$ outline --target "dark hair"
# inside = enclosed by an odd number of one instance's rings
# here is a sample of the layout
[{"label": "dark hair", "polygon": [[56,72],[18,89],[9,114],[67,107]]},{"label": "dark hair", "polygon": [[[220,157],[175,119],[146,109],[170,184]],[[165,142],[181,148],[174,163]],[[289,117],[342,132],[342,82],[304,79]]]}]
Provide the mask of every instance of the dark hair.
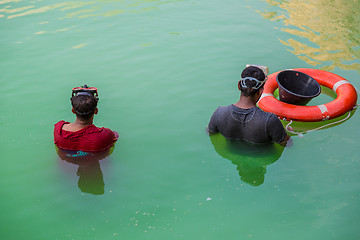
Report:
[{"label": "dark hair", "polygon": [[[241,78],[251,77],[255,78],[260,81],[263,81],[265,78],[266,77],[264,73],[260,68],[254,66],[250,66],[246,68],[245,68],[241,74]],[[256,94],[259,90],[261,87],[257,89],[252,88],[255,87],[256,83],[255,81],[247,80],[245,80],[245,85],[247,86],[246,88],[241,86],[241,84],[239,84],[240,91],[241,91],[244,96],[252,96]]]},{"label": "dark hair", "polygon": [[75,111],[77,117],[83,120],[87,120],[91,118],[91,117],[95,112],[95,110],[97,106],[97,99],[94,97],[86,95],[76,95],[71,98],[71,103]]}]

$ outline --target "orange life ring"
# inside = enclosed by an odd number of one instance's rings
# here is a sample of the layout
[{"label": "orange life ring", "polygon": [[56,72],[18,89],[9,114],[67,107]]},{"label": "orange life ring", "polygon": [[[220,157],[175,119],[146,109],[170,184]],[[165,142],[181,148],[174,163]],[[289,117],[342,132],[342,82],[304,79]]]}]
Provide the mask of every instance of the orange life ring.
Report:
[{"label": "orange life ring", "polygon": [[354,87],[345,79],[333,73],[321,70],[314,69],[298,68],[293,70],[305,73],[315,79],[320,85],[332,89],[337,95],[336,99],[326,104],[314,106],[304,106],[294,105],[282,102],[276,99],[273,94],[278,87],[276,76],[281,71],[269,75],[264,87],[264,91],[258,103],[259,107],[266,112],[271,112],[278,116],[280,119],[307,122],[311,122],[322,121],[338,117],[353,109],[356,104],[357,98],[357,93]]}]

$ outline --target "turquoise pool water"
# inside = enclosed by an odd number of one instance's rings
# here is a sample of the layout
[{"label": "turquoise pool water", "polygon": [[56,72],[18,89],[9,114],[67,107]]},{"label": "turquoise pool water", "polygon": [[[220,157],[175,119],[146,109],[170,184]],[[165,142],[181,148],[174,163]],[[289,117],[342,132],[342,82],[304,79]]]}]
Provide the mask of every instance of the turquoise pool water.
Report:
[{"label": "turquoise pool water", "polygon": [[[119,1],[40,1],[2,0],[0,4],[0,68],[1,72],[0,123],[0,149],[2,166],[0,170],[1,202],[0,239],[250,239],[359,239],[360,233],[358,229],[360,190],[358,170],[360,166],[358,132],[360,121],[357,112],[347,121],[337,126],[310,133],[301,138],[294,136],[292,148],[275,148],[255,155],[249,148],[245,153],[222,147],[223,139],[217,137],[210,139],[204,130],[216,106],[235,103],[239,96],[236,86],[241,71],[246,63],[265,64],[273,72],[290,68],[306,67],[329,70],[347,79],[359,90],[360,64],[358,1],[221,1],[163,1],[159,0]],[[60,120],[72,121],[74,117],[70,110],[71,88],[85,84],[99,87],[99,113],[95,119],[95,125],[108,127],[119,132],[120,137],[112,154],[97,165],[80,166],[58,159],[53,142],[53,124]],[[312,103],[328,102],[329,97],[323,95]],[[90,177],[91,186],[84,185],[83,178]]]}]

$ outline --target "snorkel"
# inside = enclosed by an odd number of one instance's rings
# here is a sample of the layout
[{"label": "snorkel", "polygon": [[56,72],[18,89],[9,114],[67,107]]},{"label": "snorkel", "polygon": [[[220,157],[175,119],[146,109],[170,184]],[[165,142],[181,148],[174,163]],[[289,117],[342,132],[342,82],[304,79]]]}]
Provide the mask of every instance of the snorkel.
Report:
[{"label": "snorkel", "polygon": [[72,89],[72,97],[82,95],[86,95],[94,97],[98,101],[99,99],[97,89],[96,87],[90,87],[85,84],[85,85],[80,87],[76,87]]}]

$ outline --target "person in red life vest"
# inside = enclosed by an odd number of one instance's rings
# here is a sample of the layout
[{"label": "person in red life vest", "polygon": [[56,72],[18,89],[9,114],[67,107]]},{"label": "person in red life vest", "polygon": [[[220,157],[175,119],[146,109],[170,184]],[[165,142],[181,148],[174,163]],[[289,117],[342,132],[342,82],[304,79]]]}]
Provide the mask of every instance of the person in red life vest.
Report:
[{"label": "person in red life vest", "polygon": [[87,153],[94,153],[109,150],[118,139],[118,134],[110,129],[102,127],[103,128],[96,127],[93,123],[94,115],[98,113],[97,103],[98,99],[97,88],[90,88],[85,85],[82,87],[74,88],[71,96],[72,111],[76,116],[75,122],[71,123],[62,120],[55,124],[54,133],[54,142],[57,147],[62,150],[75,151]]}]

